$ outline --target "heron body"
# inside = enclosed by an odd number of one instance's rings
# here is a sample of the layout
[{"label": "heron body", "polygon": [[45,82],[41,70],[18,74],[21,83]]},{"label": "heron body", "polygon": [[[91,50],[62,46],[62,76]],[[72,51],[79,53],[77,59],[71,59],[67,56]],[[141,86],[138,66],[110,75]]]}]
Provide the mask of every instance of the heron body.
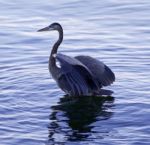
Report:
[{"label": "heron body", "polygon": [[[113,92],[110,91],[105,91],[101,88],[104,86],[107,86],[112,84],[115,80],[115,76],[114,74],[109,67],[102,62],[92,57],[88,56],[82,56],[71,57],[57,52],[59,45],[62,43],[63,39],[63,30],[60,24],[58,23],[54,23],[49,26],[39,30],[39,32],[42,31],[50,31],[55,30],[59,32],[59,38],[54,45],[51,52],[49,59],[49,70],[52,76],[57,83],[60,88],[67,94],[71,96],[83,96],[100,95],[104,94],[109,95]],[[57,61],[61,64],[59,68],[56,63]]]}]

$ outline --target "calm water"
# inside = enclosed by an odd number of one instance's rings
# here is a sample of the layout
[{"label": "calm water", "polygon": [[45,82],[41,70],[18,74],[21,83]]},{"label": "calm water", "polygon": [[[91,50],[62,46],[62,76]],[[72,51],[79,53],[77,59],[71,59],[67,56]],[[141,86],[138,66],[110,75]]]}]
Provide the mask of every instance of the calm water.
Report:
[{"label": "calm water", "polygon": [[[55,145],[59,144],[70,145],[100,145],[150,145],[150,44],[150,0],[129,0],[121,1],[117,0],[93,1],[89,0],[85,1],[77,0],[71,0],[67,2],[63,0],[48,1],[48,0],[29,1],[9,0],[0,0],[0,38],[1,42],[0,49],[0,145]],[[79,100],[69,99],[65,97],[63,92],[58,88],[49,74],[48,67],[48,59],[51,47],[57,38],[57,33],[53,32],[49,33],[36,33],[37,30],[56,21],[61,23],[64,29],[64,41],[59,50],[63,53],[72,56],[83,54],[92,56],[105,62],[116,73],[116,82],[108,88],[114,91],[113,96],[108,98],[82,98]]]}]

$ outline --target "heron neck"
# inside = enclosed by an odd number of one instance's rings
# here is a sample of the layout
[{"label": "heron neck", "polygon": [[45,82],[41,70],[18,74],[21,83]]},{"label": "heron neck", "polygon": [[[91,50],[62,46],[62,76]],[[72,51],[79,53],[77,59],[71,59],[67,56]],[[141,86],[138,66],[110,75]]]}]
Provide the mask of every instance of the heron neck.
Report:
[{"label": "heron neck", "polygon": [[59,39],[57,41],[54,45],[51,52],[49,61],[49,65],[52,66],[56,66],[56,60],[54,55],[56,54],[59,46],[62,42],[63,40],[63,29],[61,28],[62,29],[58,30],[59,35]]}]

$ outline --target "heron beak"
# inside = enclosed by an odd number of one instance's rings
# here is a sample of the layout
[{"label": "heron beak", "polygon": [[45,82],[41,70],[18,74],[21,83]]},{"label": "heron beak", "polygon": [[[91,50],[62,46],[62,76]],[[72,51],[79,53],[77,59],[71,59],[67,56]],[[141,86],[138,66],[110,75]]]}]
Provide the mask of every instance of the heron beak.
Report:
[{"label": "heron beak", "polygon": [[48,26],[48,27],[43,28],[37,31],[38,32],[47,31],[54,30],[52,29]]}]

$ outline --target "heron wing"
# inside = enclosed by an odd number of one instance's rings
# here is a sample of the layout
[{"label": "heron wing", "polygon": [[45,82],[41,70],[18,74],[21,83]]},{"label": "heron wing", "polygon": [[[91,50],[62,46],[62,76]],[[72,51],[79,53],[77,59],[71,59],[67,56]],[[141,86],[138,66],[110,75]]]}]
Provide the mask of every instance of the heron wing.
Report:
[{"label": "heron wing", "polygon": [[75,58],[85,65],[92,73],[98,81],[102,86],[106,86],[112,84],[115,80],[115,76],[114,74],[109,67],[102,62],[93,58],[89,56],[76,56]]},{"label": "heron wing", "polygon": [[88,95],[90,91],[98,89],[96,81],[92,75],[92,74],[88,69],[88,68],[81,63],[81,62],[74,58],[62,54],[58,54],[57,53],[56,58],[60,63],[61,69],[60,67],[61,72],[57,82],[60,87],[63,90],[67,93],[71,95]]}]

